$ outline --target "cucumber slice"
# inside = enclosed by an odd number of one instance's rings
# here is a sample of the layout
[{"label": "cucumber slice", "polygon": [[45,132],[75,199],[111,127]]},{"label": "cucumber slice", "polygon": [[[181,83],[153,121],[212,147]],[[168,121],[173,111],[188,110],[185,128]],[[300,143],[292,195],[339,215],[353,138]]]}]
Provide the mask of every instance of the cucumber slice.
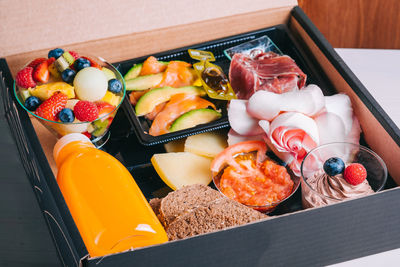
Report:
[{"label": "cucumber slice", "polygon": [[143,64],[142,63],[138,64],[133,65],[133,67],[125,74],[124,79],[127,80],[128,80],[138,77],[141,71]]},{"label": "cucumber slice", "polygon": [[149,113],[159,104],[170,100],[173,95],[181,93],[185,93],[187,94],[205,96],[205,91],[201,87],[189,86],[185,86],[178,88],[166,87],[156,88],[151,90],[142,96],[138,101],[135,107],[135,112],[137,116],[145,115]]},{"label": "cucumber slice", "polygon": [[163,76],[163,73],[159,73],[157,74],[153,74],[141,76],[134,78],[135,79],[126,80],[126,90],[135,91],[140,91],[148,89],[154,87],[159,84],[162,80]]},{"label": "cucumber slice", "polygon": [[194,127],[200,124],[202,124],[207,123],[220,118],[221,114],[218,112],[212,109],[196,109],[185,113],[179,117],[179,118],[174,121],[170,128],[170,131],[173,132],[177,131]]}]

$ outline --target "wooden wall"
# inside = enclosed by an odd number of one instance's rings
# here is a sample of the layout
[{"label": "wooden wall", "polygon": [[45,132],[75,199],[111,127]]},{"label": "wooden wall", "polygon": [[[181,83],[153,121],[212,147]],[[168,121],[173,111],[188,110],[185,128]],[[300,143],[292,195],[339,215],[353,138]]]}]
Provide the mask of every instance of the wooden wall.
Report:
[{"label": "wooden wall", "polygon": [[375,48],[400,49],[400,0],[298,0],[299,5],[305,12],[328,40],[334,47],[349,48]]}]

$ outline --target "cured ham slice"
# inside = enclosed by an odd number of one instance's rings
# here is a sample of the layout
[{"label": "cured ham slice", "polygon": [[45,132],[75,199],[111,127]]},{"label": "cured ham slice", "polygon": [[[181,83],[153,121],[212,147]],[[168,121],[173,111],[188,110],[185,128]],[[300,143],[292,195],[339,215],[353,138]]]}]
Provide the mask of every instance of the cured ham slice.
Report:
[{"label": "cured ham slice", "polygon": [[278,94],[266,91],[258,91],[250,97],[247,108],[248,113],[256,118],[266,120],[271,120],[282,112],[285,111],[290,111],[299,112],[309,116],[313,116],[320,112],[325,106],[325,99],[321,89],[316,85],[311,84],[301,90]]},{"label": "cured ham slice", "polygon": [[230,66],[229,75],[231,85],[239,99],[249,99],[257,90],[264,90],[280,94],[286,92],[294,91],[302,88],[305,84],[307,77],[296,64],[294,60],[288,56],[281,56],[271,52],[251,53],[249,55],[238,53],[233,56]]},{"label": "cured ham slice", "polygon": [[339,116],[342,120],[344,124],[345,128],[345,135],[349,134],[352,128],[353,120],[353,111],[350,98],[347,95],[343,94],[336,94],[334,95],[325,97],[325,103],[326,111],[329,113],[333,113]]},{"label": "cured ham slice", "polygon": [[249,136],[258,135],[263,133],[263,131],[258,124],[258,120],[250,116],[247,112],[247,100],[231,99],[228,109],[228,117],[231,128],[237,133],[241,135]]},{"label": "cured ham slice", "polygon": [[319,145],[319,134],[317,125],[313,119],[303,114],[295,112],[287,112],[281,114],[273,120],[271,124],[268,124],[268,121],[261,120],[259,123],[262,128],[267,132],[268,139],[266,141],[267,145],[274,151],[276,155],[289,164],[290,167],[296,175],[300,175],[300,167],[302,160],[310,150]]},{"label": "cured ham slice", "polygon": [[240,142],[247,141],[252,141],[250,140],[258,141],[262,141],[266,138],[266,134],[264,132],[258,135],[254,135],[250,136],[241,135],[237,133],[232,129],[228,132],[228,137],[227,142],[229,147],[230,146]]}]

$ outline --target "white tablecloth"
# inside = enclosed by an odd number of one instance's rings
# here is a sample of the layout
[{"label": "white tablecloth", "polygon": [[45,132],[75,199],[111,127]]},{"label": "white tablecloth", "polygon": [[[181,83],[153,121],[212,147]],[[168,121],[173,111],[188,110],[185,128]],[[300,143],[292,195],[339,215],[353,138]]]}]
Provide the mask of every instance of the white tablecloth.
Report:
[{"label": "white tablecloth", "polygon": [[[363,49],[336,49],[336,52],[343,58],[346,63],[360,80],[394,122],[400,127],[400,50]],[[375,267],[380,266],[391,267],[400,266],[400,249],[393,250],[337,264],[330,266],[341,267]],[[400,232],[400,224],[399,229]]]}]

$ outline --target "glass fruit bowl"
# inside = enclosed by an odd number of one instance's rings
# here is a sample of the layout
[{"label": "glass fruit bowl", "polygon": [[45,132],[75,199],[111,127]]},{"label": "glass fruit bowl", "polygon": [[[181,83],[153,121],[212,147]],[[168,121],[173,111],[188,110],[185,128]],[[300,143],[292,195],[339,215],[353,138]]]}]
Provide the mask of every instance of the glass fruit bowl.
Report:
[{"label": "glass fruit bowl", "polygon": [[14,94],[19,104],[32,116],[59,138],[70,133],[82,133],[89,137],[94,144],[99,147],[106,142],[109,136],[109,127],[125,96],[126,88],[123,77],[115,67],[102,58],[86,54],[82,55],[74,51],[67,51],[57,48],[49,51],[48,56],[34,59],[21,68],[16,75],[14,82]]},{"label": "glass fruit bowl", "polygon": [[[344,200],[362,197],[379,191],[383,189],[387,179],[387,169],[383,160],[374,152],[368,148],[357,144],[339,142],[335,142],[319,146],[310,151],[304,158],[301,165],[301,177],[302,199],[303,207],[306,208],[318,207],[339,202]],[[362,169],[367,173],[361,174],[351,175],[349,169],[347,169],[350,165],[357,166]],[[361,176],[358,181],[353,179]]]},{"label": "glass fruit bowl", "polygon": [[[268,204],[262,205],[249,205],[245,203],[240,203],[245,205],[260,212],[265,213],[269,213],[273,211],[277,206],[285,201],[291,197],[297,190],[300,184],[300,177],[294,175],[292,171],[288,168],[283,166],[278,166],[281,168],[286,168],[286,170],[290,177],[293,183],[293,186],[292,186],[289,194],[282,198],[278,201],[270,202]],[[213,176],[213,182],[215,186],[221,194],[227,197],[232,199],[237,200],[225,194],[224,193],[222,189],[221,191],[221,183],[220,185],[222,175],[227,168],[223,168],[218,174]],[[266,160],[271,161],[278,165],[276,162],[270,159]],[[272,192],[275,193],[277,192]]]}]

